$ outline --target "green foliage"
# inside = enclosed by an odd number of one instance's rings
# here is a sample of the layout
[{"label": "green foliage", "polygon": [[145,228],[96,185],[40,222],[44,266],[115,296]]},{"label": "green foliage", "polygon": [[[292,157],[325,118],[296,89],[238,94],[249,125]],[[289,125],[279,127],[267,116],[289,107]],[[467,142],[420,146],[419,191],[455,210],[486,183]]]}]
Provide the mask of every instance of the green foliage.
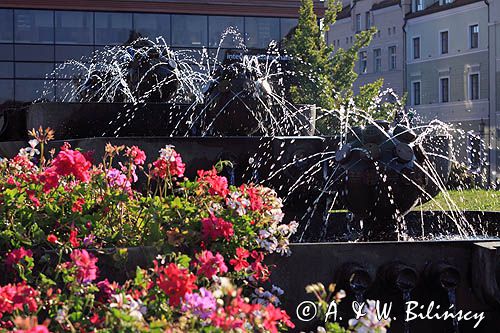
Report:
[{"label": "green foliage", "polygon": [[[327,45],[324,37],[330,26],[336,22],[337,15],[342,8],[341,2],[335,0],[329,1],[321,28],[318,24],[318,18],[314,11],[313,0],[302,0],[298,25],[292,37],[285,44],[287,50],[294,58],[294,71],[296,75],[295,81],[291,86],[290,91],[294,104],[314,104],[324,110],[338,110],[342,107],[348,107],[352,99],[354,99],[356,107],[378,119],[388,119],[396,112],[390,102],[384,103],[380,106],[373,107],[373,101],[377,99],[383,84],[383,80],[379,80],[361,87],[359,94],[355,96],[352,86],[358,77],[355,68],[360,50],[369,45],[377,30],[373,27],[357,34],[352,46],[347,49],[340,48],[335,51],[332,45]],[[319,120],[317,126],[321,133],[331,133],[338,129],[339,125],[338,119],[332,116],[325,116],[323,112],[318,112]]]}]

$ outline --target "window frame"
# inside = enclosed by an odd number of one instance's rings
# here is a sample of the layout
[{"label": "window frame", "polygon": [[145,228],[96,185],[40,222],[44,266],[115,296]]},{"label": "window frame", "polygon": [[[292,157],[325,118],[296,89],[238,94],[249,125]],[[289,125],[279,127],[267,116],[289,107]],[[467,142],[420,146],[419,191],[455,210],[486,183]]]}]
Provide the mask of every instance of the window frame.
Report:
[{"label": "window frame", "polygon": [[[469,49],[477,49],[479,48],[480,40],[480,32],[479,23],[468,24],[468,43]],[[474,47],[473,48],[472,41],[472,28],[475,27],[476,25],[478,30],[477,35],[477,45]]]},{"label": "window frame", "polygon": [[[480,91],[480,77],[481,79],[480,72],[478,71],[468,72],[468,96],[468,101],[473,101],[480,100],[481,96]],[[472,76],[476,75],[477,75],[477,98],[473,98],[473,97]]]},{"label": "window frame", "polygon": [[[414,80],[412,81],[411,82],[411,102],[412,106],[420,106],[421,104],[422,91],[422,87],[421,80]],[[420,103],[416,104],[415,84],[418,83],[419,85],[419,89],[418,102]]]},{"label": "window frame", "polygon": [[[450,85],[450,76],[440,76],[439,79],[439,83],[438,87],[439,91],[438,90],[439,98],[439,103],[449,103],[450,101],[451,88]],[[442,81],[446,79],[448,81],[447,86],[447,101],[444,101],[443,97]]]},{"label": "window frame", "polygon": [[[362,74],[367,74],[368,72],[368,52],[365,50],[359,52],[359,73]],[[361,64],[364,63],[364,71],[362,71],[362,67]],[[366,55],[365,56],[363,59],[362,55]]]},{"label": "window frame", "polygon": [[[439,35],[438,39],[439,45],[439,53],[440,55],[444,55],[449,54],[449,35],[450,37],[449,29],[439,30]],[[446,33],[446,52],[443,52],[443,33]]]},{"label": "window frame", "polygon": [[[388,52],[389,62],[388,66],[389,70],[397,70],[397,45],[390,45],[392,46],[388,46]],[[392,67],[392,57],[394,57],[394,67]],[[394,48],[394,52],[393,55],[390,51],[391,48]]]},{"label": "window frame", "polygon": [[[421,59],[421,36],[419,35],[417,36],[413,36],[412,39],[412,60],[417,60]],[[416,57],[415,46],[415,40],[418,40],[418,57]]]},{"label": "window frame", "polygon": [[[382,72],[382,49],[380,48],[377,48],[373,49],[373,62],[374,66],[373,70],[375,73],[379,73]],[[379,63],[380,65],[377,69],[377,60],[379,60]],[[378,51],[379,51],[379,55],[377,57],[375,53],[377,51]]]},{"label": "window frame", "polygon": [[355,23],[355,29],[354,29],[356,33],[358,33],[362,31],[361,20],[361,13],[357,13],[359,14],[355,14],[355,20],[354,25]]}]

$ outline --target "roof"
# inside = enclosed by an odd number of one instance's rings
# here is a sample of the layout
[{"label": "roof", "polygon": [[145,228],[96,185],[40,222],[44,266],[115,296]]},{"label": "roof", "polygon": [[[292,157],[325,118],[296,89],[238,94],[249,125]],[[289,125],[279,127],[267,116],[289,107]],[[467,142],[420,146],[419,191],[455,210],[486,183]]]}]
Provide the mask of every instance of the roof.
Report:
[{"label": "roof", "polygon": [[409,19],[426,15],[447,10],[450,9],[459,7],[473,3],[486,1],[484,0],[455,0],[452,2],[453,3],[440,5],[438,1],[433,4],[425,9],[421,11],[413,12],[406,15],[406,19]]},{"label": "roof", "polygon": [[339,19],[343,19],[351,16],[351,7],[349,3],[348,5],[344,6],[340,12],[338,13],[336,18],[339,20]]},{"label": "roof", "polygon": [[371,9],[374,10],[382,9],[388,7],[395,5],[399,5],[400,4],[400,0],[383,0],[383,1],[373,4]]}]

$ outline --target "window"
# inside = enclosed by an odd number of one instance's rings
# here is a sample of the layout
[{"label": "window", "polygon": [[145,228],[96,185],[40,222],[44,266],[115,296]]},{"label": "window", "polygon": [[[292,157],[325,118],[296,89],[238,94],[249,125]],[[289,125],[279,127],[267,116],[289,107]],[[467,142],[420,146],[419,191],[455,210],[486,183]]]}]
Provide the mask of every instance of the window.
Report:
[{"label": "window", "polygon": [[373,50],[374,60],[374,71],[376,72],[380,72],[382,69],[381,48],[377,49],[375,49]]},{"label": "window", "polygon": [[95,14],[95,43],[99,45],[105,45],[122,44],[128,41],[132,28],[132,14],[124,13],[113,13],[99,12]]},{"label": "window", "polygon": [[414,37],[413,40],[413,59],[420,59],[420,37]]},{"label": "window", "polygon": [[363,74],[367,73],[367,52],[365,51],[361,51],[359,55],[360,59],[360,73]]},{"label": "window", "polygon": [[397,59],[396,50],[396,46],[391,46],[388,48],[389,58],[389,70],[395,70],[397,67]]},{"label": "window", "polygon": [[412,104],[415,105],[420,105],[421,103],[421,82],[419,81],[416,81],[412,82]]},{"label": "window", "polygon": [[413,10],[416,12],[417,11],[422,11],[424,8],[423,4],[423,0],[414,0],[414,6]]},{"label": "window", "polygon": [[55,15],[55,39],[56,43],[71,44],[94,44],[94,20],[93,22],[94,15],[90,12],[84,12],[58,11]]},{"label": "window", "polygon": [[171,15],[172,25],[172,45],[180,47],[202,47],[207,45],[208,34],[207,30],[208,20],[207,16],[195,15]]},{"label": "window", "polygon": [[14,81],[12,80],[4,80],[0,79],[0,104],[1,104],[7,101],[13,101],[14,99]]},{"label": "window", "polygon": [[441,103],[445,103],[449,102],[449,78],[447,77],[445,78],[440,78],[440,84],[439,99]]},{"label": "window", "polygon": [[469,26],[469,40],[470,48],[478,48],[479,44],[479,27],[476,23],[476,25],[473,25]]},{"label": "window", "polygon": [[476,100],[480,98],[479,89],[479,75],[478,73],[474,73],[469,75],[469,99],[472,100]]},{"label": "window", "polygon": [[270,42],[279,40],[279,19],[275,18],[247,17],[245,18],[246,46],[253,48],[267,48]]},{"label": "window", "polygon": [[368,29],[371,27],[371,13],[369,12],[365,12],[365,28]]},{"label": "window", "polygon": [[290,36],[294,29],[298,24],[298,20],[297,19],[287,18],[281,18],[280,21],[280,33],[281,31],[280,39],[282,39]]},{"label": "window", "polygon": [[228,28],[233,28],[230,30],[238,32],[236,33],[238,34],[230,33],[226,36],[222,42],[221,47],[235,47],[242,42],[243,34],[244,21],[243,17],[217,16],[209,16],[209,47],[218,47],[221,42],[221,38]]},{"label": "window", "polygon": [[19,43],[53,44],[54,40],[54,21],[53,17],[54,13],[53,11],[25,10],[15,10],[14,25],[15,23],[15,41]]},{"label": "window", "polygon": [[356,14],[355,29],[356,32],[360,32],[361,30],[361,14]]},{"label": "window", "polygon": [[170,15],[166,14],[134,14],[133,18],[134,24],[134,30],[142,36],[147,37],[153,40],[159,37],[163,37],[163,38],[168,45],[170,42]]},{"label": "window", "polygon": [[0,9],[0,42],[7,42],[11,43],[13,40],[13,10],[5,9]]},{"label": "window", "polygon": [[440,42],[441,54],[448,54],[448,31],[441,31],[440,34]]}]

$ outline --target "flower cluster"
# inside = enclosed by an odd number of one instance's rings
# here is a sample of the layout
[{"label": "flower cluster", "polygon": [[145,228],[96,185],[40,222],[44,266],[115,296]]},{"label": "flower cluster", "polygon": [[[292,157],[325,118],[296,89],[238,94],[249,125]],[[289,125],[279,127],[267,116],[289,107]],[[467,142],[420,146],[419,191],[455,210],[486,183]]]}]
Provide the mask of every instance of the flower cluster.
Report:
[{"label": "flower cluster", "polygon": [[[92,165],[89,155],[65,144],[58,153],[51,150],[50,159],[43,155],[50,132],[39,130],[35,141],[13,158],[0,161],[0,219],[13,222],[0,224],[0,253],[6,253],[0,261],[6,272],[0,291],[0,329],[15,329],[26,332],[111,331],[147,332],[159,327],[161,331],[182,332],[217,331],[230,329],[246,331],[273,332],[292,326],[287,315],[277,307],[279,303],[266,291],[260,292],[269,279],[270,269],[265,262],[266,255],[274,252],[288,253],[288,240],[296,229],[296,223],[284,224],[280,201],[275,192],[263,186],[248,185],[232,186],[215,168],[198,171],[196,180],[183,179],[186,168],[181,156],[172,146],[166,146],[155,161],[148,165],[146,154],[138,147],[106,146],[102,163]],[[134,278],[121,284],[112,280],[108,270],[98,267],[99,257],[109,247],[124,248],[136,246],[153,246],[162,255],[149,270],[138,268]],[[127,257],[121,250],[115,250],[112,267],[122,267],[120,260]]]}]

